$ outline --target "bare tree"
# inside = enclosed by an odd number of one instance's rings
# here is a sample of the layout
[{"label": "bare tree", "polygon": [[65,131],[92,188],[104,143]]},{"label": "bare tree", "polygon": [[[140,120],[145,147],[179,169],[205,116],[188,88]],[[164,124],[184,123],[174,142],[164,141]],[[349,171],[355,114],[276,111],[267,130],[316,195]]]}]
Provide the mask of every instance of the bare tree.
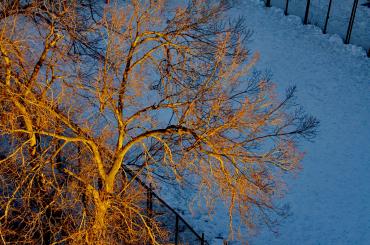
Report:
[{"label": "bare tree", "polygon": [[[310,138],[314,136],[317,120],[296,109],[292,100],[295,88],[290,88],[284,100],[279,99],[269,78],[250,71],[259,55],[251,56],[245,46],[249,34],[242,19],[226,22],[227,1],[194,0],[176,4],[170,1],[128,1],[105,4],[86,0],[82,1],[42,0],[25,1],[7,0],[0,4],[0,45],[1,49],[0,88],[0,135],[2,155],[0,162],[0,235],[3,242],[56,244],[60,243],[143,244],[147,242],[156,244],[168,235],[155,220],[147,215],[143,205],[144,195],[133,183],[137,176],[154,184],[162,180],[179,183],[190,180],[211,206],[212,200],[221,199],[229,206],[231,228],[233,215],[237,213],[249,228],[254,228],[258,216],[266,220],[275,209],[274,200],[284,188],[281,173],[296,170],[302,157],[295,143],[301,137]],[[127,176],[129,168],[136,176]]]}]

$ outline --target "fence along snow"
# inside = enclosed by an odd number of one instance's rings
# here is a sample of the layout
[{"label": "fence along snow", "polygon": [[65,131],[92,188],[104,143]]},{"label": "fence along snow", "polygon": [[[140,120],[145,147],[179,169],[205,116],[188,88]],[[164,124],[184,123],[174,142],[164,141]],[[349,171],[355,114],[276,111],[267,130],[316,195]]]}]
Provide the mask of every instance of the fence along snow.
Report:
[{"label": "fence along snow", "polygon": [[[146,192],[146,196],[147,196],[145,205],[146,207],[148,217],[149,217],[159,223],[162,228],[169,232],[169,236],[164,238],[166,239],[157,241],[161,244],[172,244],[177,245],[181,244],[208,245],[210,244],[205,240],[204,232],[200,235],[196,232],[190,224],[174,209],[166,202],[155,193],[151,184],[148,185],[138,177],[135,178],[136,184],[136,189],[142,192]],[[127,167],[122,167],[124,168],[124,172],[128,174],[128,177],[132,178],[136,176],[135,172]]]},{"label": "fence along snow", "polygon": [[353,44],[366,48],[368,57],[370,57],[370,3],[360,2],[366,0],[264,0],[267,7],[275,6],[284,9],[284,14],[286,15],[291,14],[299,16],[303,19],[303,24],[313,24],[322,28],[324,33],[338,34],[343,39],[345,44]]}]

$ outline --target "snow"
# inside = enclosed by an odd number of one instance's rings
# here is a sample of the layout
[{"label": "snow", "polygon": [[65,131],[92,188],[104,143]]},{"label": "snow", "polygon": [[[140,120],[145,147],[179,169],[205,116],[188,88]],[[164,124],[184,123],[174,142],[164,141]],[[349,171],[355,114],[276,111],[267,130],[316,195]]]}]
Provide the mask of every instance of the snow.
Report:
[{"label": "snow", "polygon": [[[333,34],[337,34],[345,40],[354,0],[333,0],[330,13],[330,17],[328,23],[327,32]],[[370,19],[370,8],[363,6],[362,4],[366,3],[366,0],[359,0],[359,4],[358,4],[351,38],[350,43],[364,47],[366,49],[370,49],[370,27],[369,23]],[[309,22],[321,27],[324,28],[329,2],[329,0],[311,0],[310,5],[309,18]],[[289,0],[288,14],[290,14],[299,16],[303,18],[305,14],[306,4],[307,4],[306,0]],[[273,6],[279,7],[285,10],[286,0],[271,0],[272,7]]]},{"label": "snow", "polygon": [[[321,122],[320,131],[314,143],[303,142],[301,146],[307,153],[303,163],[303,170],[296,177],[287,177],[289,192],[283,201],[290,203],[292,214],[281,224],[279,237],[263,228],[258,236],[253,237],[245,233],[250,244],[285,244],[369,244],[370,238],[370,61],[363,48],[352,45],[344,45],[339,35],[324,35],[319,28],[311,25],[303,26],[300,18],[295,16],[284,16],[283,10],[276,8],[265,8],[260,0],[245,0],[233,12],[234,16],[243,15],[249,27],[254,32],[249,48],[254,52],[259,52],[261,56],[257,68],[264,70],[269,69],[273,74],[273,79],[281,91],[291,85],[296,84],[298,88],[298,102],[309,112],[318,117]],[[221,213],[222,207],[218,206],[212,220],[208,219],[204,213],[198,211],[192,216],[189,211],[184,212],[184,216],[194,227],[196,231],[205,232],[206,238],[211,244],[222,244],[222,240],[228,238],[228,218],[225,213]],[[181,203],[179,196],[171,197],[167,193],[172,204]]]}]

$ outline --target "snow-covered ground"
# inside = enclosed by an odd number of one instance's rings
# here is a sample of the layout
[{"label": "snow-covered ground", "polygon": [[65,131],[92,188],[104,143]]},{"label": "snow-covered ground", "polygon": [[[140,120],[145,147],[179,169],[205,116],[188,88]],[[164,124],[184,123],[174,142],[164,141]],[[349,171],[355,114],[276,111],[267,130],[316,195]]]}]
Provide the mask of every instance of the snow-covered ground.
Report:
[{"label": "snow-covered ground", "polygon": [[308,151],[303,163],[304,169],[298,177],[289,181],[290,192],[286,200],[291,204],[293,215],[282,225],[279,238],[267,232],[262,232],[259,236],[252,240],[250,244],[370,244],[370,59],[365,58],[365,53],[358,47],[345,45],[335,36],[323,35],[319,29],[313,26],[303,26],[300,20],[293,16],[283,17],[282,9],[265,9],[254,1],[246,0],[245,5],[238,8],[246,16],[247,22],[254,32],[251,48],[261,53],[260,68],[269,67],[274,74],[274,79],[281,88],[293,83],[298,85],[298,99],[305,108],[321,120],[320,132],[314,144],[306,143],[301,146]]},{"label": "snow-covered ground", "polygon": [[[327,29],[328,33],[337,34],[345,40],[354,0],[333,0],[332,3]],[[364,47],[366,49],[370,49],[370,8],[361,5],[367,2],[364,0],[359,0],[359,4],[358,4],[351,38],[350,43]],[[324,28],[329,2],[329,0],[311,0],[310,7],[309,22]],[[304,18],[307,0],[289,0],[288,13],[290,14],[299,16]],[[286,4],[286,0],[271,0],[271,5],[285,9]]]},{"label": "snow-covered ground", "polygon": [[[281,92],[290,85],[296,84],[298,88],[298,102],[308,111],[320,119],[321,123],[319,134],[314,143],[303,142],[301,146],[307,153],[303,163],[303,169],[297,178],[288,178],[289,192],[284,201],[290,203],[292,215],[281,224],[279,237],[266,230],[262,230],[258,236],[249,238],[250,244],[281,244],[285,245],[308,244],[370,244],[370,59],[366,58],[365,49],[351,45],[344,45],[339,35],[323,35],[319,28],[311,25],[303,26],[300,18],[295,16],[283,16],[283,10],[276,8],[265,8],[260,0],[244,0],[233,12],[233,16],[244,15],[249,28],[255,32],[249,45],[253,52],[259,52],[261,56],[257,69],[269,69],[273,74],[273,78]],[[222,244],[222,240],[215,237],[228,237],[228,218],[218,213],[210,221],[201,211],[191,216],[188,211],[183,214],[197,231],[204,231],[207,239],[212,244]],[[171,198],[175,206],[177,201],[181,204],[180,197]]]}]

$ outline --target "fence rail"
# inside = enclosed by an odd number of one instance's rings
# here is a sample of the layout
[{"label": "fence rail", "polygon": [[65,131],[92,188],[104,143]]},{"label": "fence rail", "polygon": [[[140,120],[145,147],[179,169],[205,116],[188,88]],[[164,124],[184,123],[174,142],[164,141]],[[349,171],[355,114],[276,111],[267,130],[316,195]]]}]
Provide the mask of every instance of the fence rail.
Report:
[{"label": "fence rail", "polygon": [[147,196],[146,205],[148,216],[150,216],[163,225],[166,230],[169,231],[170,235],[167,241],[163,241],[163,243],[172,243],[176,245],[191,245],[196,244],[205,245],[209,245],[205,238],[204,233],[198,234],[186,220],[174,209],[154,192],[151,184],[148,185],[143,181],[130,169],[126,167],[123,167],[124,171],[131,177],[135,179],[138,184],[145,189]]},{"label": "fence rail", "polygon": [[370,3],[362,3],[358,0],[283,0],[264,0],[266,8],[267,7],[275,6],[284,9],[284,15],[292,14],[300,16],[303,20],[303,24],[313,24],[322,28],[324,34],[327,33],[337,34],[343,38],[345,44],[353,44],[361,46],[367,50],[367,56],[370,57]]}]

